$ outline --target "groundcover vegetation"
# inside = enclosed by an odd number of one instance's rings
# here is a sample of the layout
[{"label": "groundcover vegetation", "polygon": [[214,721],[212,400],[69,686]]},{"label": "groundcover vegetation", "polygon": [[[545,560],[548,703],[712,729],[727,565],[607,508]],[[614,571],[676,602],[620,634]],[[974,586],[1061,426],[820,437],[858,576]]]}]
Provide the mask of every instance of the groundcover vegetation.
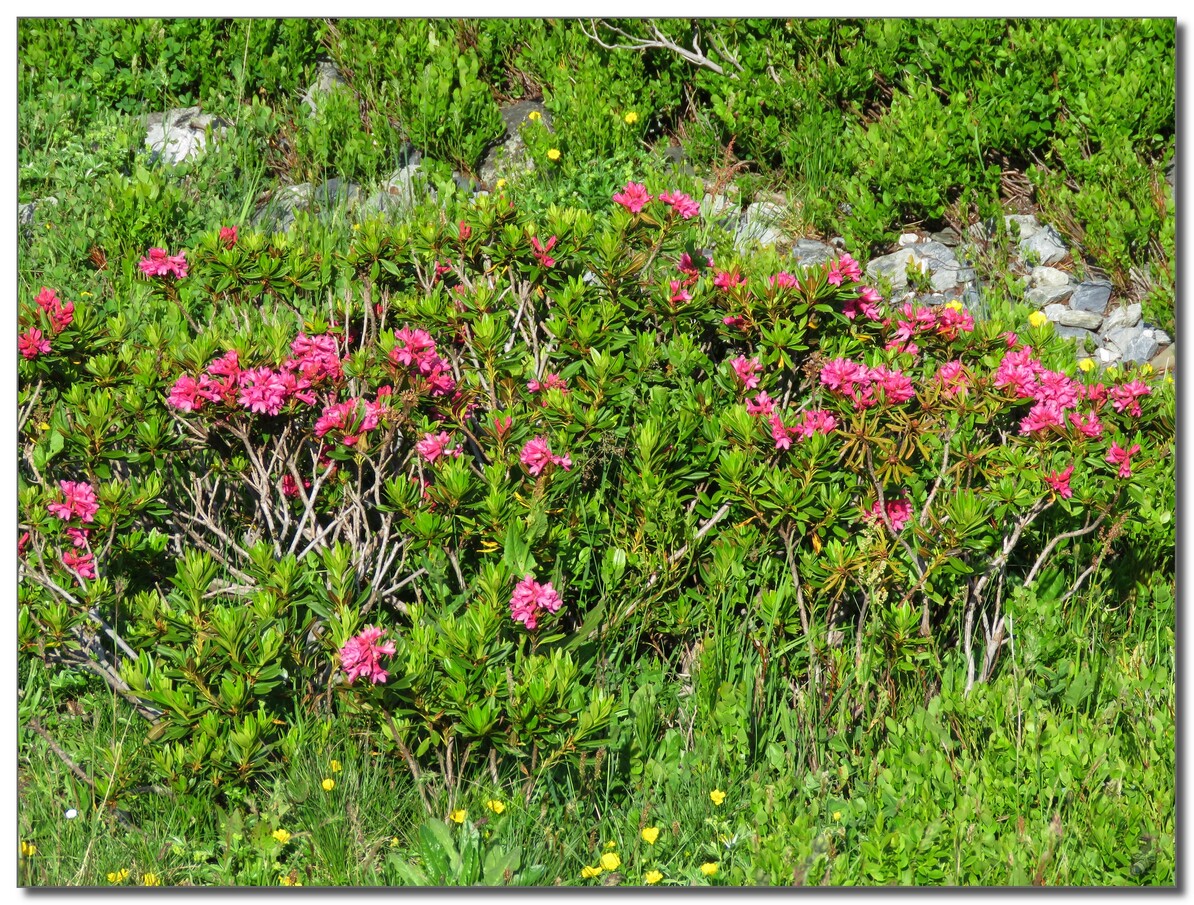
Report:
[{"label": "groundcover vegetation", "polygon": [[[1062,226],[1081,260],[1173,330],[1173,206],[1163,181],[1174,142],[1174,32],[1171,20],[696,21],[24,20],[19,25],[20,200],[37,204],[19,232],[18,567],[20,882],[30,885],[738,885],[921,884],[1153,885],[1174,883],[1174,382],[1143,364],[1100,369],[1013,295],[992,253],[981,303],[924,304],[867,279],[861,264],[910,226],[959,229],[1030,208]],[[708,189],[784,193],[794,234],[843,238],[833,259],[803,267],[783,248],[738,245],[702,202]],[[425,190],[400,209],[308,208],[277,230],[258,211],[298,183],[380,184],[419,153]],[[220,118],[201,154],[175,165],[145,147],[145,114],[191,105]],[[491,180],[483,161],[508,133],[502,110],[520,98],[543,102],[515,126],[527,161]],[[307,90],[332,63],[338,85]]]}]

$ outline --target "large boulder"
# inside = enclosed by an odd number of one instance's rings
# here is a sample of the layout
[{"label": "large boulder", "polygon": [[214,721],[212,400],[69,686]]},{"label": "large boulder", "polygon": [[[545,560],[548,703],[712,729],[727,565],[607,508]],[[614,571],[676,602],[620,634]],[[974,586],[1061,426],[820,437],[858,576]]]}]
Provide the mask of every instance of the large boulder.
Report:
[{"label": "large boulder", "polygon": [[221,137],[230,124],[226,121],[202,112],[199,106],[185,108],[175,108],[162,113],[152,113],[147,116],[145,144],[150,150],[154,161],[160,159],[171,165],[199,156],[205,148],[209,131],[214,141]]}]

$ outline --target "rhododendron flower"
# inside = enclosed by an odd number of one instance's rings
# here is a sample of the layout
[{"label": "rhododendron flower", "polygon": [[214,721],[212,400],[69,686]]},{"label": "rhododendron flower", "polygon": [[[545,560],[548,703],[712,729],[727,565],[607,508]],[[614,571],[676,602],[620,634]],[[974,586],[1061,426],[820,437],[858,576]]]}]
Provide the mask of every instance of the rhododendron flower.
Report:
[{"label": "rhododendron flower", "polygon": [[495,432],[499,438],[503,438],[508,433],[512,426],[512,416],[507,416],[503,417],[499,416],[494,416],[494,422]]},{"label": "rhododendron flower", "polygon": [[422,371],[425,362],[429,364],[435,358],[436,343],[426,331],[405,327],[396,333],[396,344],[389,354],[390,359],[394,364],[406,367],[415,367]]},{"label": "rhododendron flower", "polygon": [[27,531],[21,534],[18,541],[18,556],[23,557],[31,541],[31,533]]},{"label": "rhododendron flower", "polygon": [[870,370],[869,377],[875,385],[883,390],[887,403],[900,403],[905,402],[915,397],[915,391],[910,379],[900,371],[889,369],[883,366],[879,366]]},{"label": "rhododendron flower", "polygon": [[670,289],[671,293],[670,302],[681,302],[692,300],[692,295],[685,290],[683,282],[674,279],[670,283]]},{"label": "rhododendron flower", "polygon": [[1063,427],[1065,422],[1065,413],[1061,406],[1049,402],[1041,402],[1034,405],[1027,416],[1021,421],[1020,434],[1033,433],[1046,430],[1051,427]]},{"label": "rhododendron flower", "polygon": [[46,312],[50,319],[52,330],[55,335],[59,333],[73,322],[74,302],[62,302],[58,297],[55,290],[43,286],[35,300],[37,305]]},{"label": "rhododendron flower", "polygon": [[961,332],[974,332],[974,323],[972,315],[967,310],[947,306],[938,314],[937,325],[937,332],[944,338],[950,341],[956,340]]},{"label": "rhododendron flower", "polygon": [[859,288],[858,298],[846,300],[843,307],[843,315],[852,320],[860,313],[864,315],[869,319],[876,321],[880,319],[881,315],[879,307],[882,301],[882,296],[873,287],[865,286]]},{"label": "rhododendron flower", "polygon": [[669,205],[684,219],[690,219],[699,214],[699,204],[686,194],[679,192],[665,193],[659,194],[659,200]]},{"label": "rhododendron flower", "polygon": [[935,381],[942,385],[947,395],[965,396],[968,391],[968,378],[960,361],[954,360],[941,365],[935,376]]},{"label": "rhododendron flower", "polygon": [[461,242],[466,241],[471,237],[471,226],[462,220],[458,222],[458,237]]},{"label": "rhododendron flower", "polygon": [[284,495],[289,498],[295,498],[299,496],[299,487],[297,482],[291,474],[283,475],[281,488]]},{"label": "rhododendron flower", "polygon": [[41,308],[48,313],[54,309],[59,302],[59,300],[55,290],[43,286],[35,299],[36,304]]},{"label": "rhododendron flower", "polygon": [[382,667],[380,661],[381,654],[393,656],[397,648],[392,640],[379,643],[385,633],[384,629],[376,627],[367,627],[357,635],[347,641],[340,650],[341,665],[347,675],[347,679],[350,684],[362,676],[371,680],[373,684],[384,684],[390,675]]},{"label": "rhododendron flower", "polygon": [[1094,403],[1096,408],[1100,407],[1107,401],[1108,395],[1107,387],[1101,383],[1086,386],[1084,389],[1084,396],[1086,400]]},{"label": "rhododendron flower", "polygon": [[1084,418],[1076,412],[1070,413],[1069,418],[1070,422],[1085,436],[1092,439],[1096,439],[1102,436],[1103,428],[1101,423],[1096,413],[1092,411]]},{"label": "rhododendron flower", "polygon": [[553,235],[545,245],[541,244],[538,237],[532,237],[531,242],[534,252],[534,256],[541,265],[550,268],[557,262],[554,258],[550,257],[548,253],[553,249],[557,241],[557,237]]},{"label": "rhododendron flower", "polygon": [[776,449],[788,450],[791,446],[791,438],[794,434],[784,424],[779,413],[773,411],[769,417],[769,423],[771,428],[773,441]]},{"label": "rhododendron flower", "polygon": [[1137,378],[1130,382],[1110,389],[1110,397],[1117,412],[1122,412],[1126,409],[1131,416],[1138,417],[1142,414],[1138,399],[1140,397],[1150,395],[1152,390]]},{"label": "rhododendron flower", "polygon": [[735,272],[717,271],[713,282],[714,286],[721,289],[728,290],[746,283],[746,279],[742,276]]},{"label": "rhododendron flower", "polygon": [[652,196],[646,189],[645,185],[632,182],[628,182],[622,192],[614,194],[612,200],[626,208],[630,213],[638,214],[646,204],[652,200]]},{"label": "rhododendron flower", "polygon": [[64,566],[76,572],[80,577],[88,579],[95,579],[97,575],[94,562],[94,555],[90,553],[77,553],[73,550],[67,550],[62,555],[62,561]]},{"label": "rhododendron flower", "polygon": [[738,327],[744,327],[746,322],[743,317],[735,316],[727,316],[723,318],[723,324],[727,326]]},{"label": "rhododendron flower", "polygon": [[861,279],[861,269],[858,263],[848,254],[843,254],[840,258],[832,263],[827,275],[827,282],[836,286],[840,286],[844,278],[856,282]]},{"label": "rhododendron flower", "polygon": [[41,354],[45,354],[51,352],[51,344],[44,336],[41,330],[37,328],[32,328],[18,337],[18,350],[23,357],[30,360]]},{"label": "rhododendron flower", "polygon": [[1107,463],[1120,466],[1118,476],[1125,479],[1131,476],[1131,457],[1141,450],[1140,444],[1133,444],[1130,449],[1126,450],[1113,442],[1106,458]]},{"label": "rhododendron flower", "polygon": [[1072,464],[1061,472],[1052,472],[1046,476],[1046,481],[1058,496],[1064,499],[1072,498],[1073,494],[1069,484],[1074,468]]},{"label": "rhododendron flower", "polygon": [[837,420],[833,414],[825,410],[811,410],[802,413],[800,421],[790,429],[797,435],[802,442],[808,439],[815,433],[827,434],[837,427]]},{"label": "rhododendron flower", "polygon": [[749,400],[746,403],[746,409],[749,414],[770,416],[774,409],[774,401],[770,399],[767,393],[764,391],[756,395],[753,401]]},{"label": "rhododendron flower", "polygon": [[907,354],[916,357],[919,353],[919,346],[912,342],[905,342],[897,340],[893,340],[884,345],[885,351],[892,351],[898,354]]},{"label": "rhododendron flower", "polygon": [[219,241],[231,249],[237,243],[237,226],[234,225],[229,227],[221,227],[219,234]]},{"label": "rhododendron flower", "polygon": [[701,269],[706,266],[712,267],[713,263],[713,256],[708,254],[704,255],[705,261],[699,268],[687,251],[681,254],[677,266],[678,270],[688,276],[694,279],[699,276]]},{"label": "rhododendron flower", "polygon": [[240,393],[238,399],[239,404],[256,413],[262,413],[274,416],[278,415],[288,396],[288,388],[285,376],[269,368],[261,367],[242,372],[240,379]]},{"label": "rhododendron flower", "polygon": [[779,288],[799,288],[799,281],[795,276],[785,271],[782,271],[770,277],[769,282],[772,287]]},{"label": "rhododendron flower", "polygon": [[86,482],[80,482],[60,481],[59,486],[65,497],[65,502],[53,502],[48,504],[47,508],[50,513],[65,521],[77,516],[81,521],[89,523],[94,520],[94,516],[99,508],[98,499],[91,485]]},{"label": "rhododendron flower", "polygon": [[852,384],[865,382],[867,369],[863,366],[844,358],[828,361],[822,368],[820,375],[820,382],[832,390],[849,391]]},{"label": "rhododendron flower", "polygon": [[221,357],[212,362],[207,368],[207,372],[214,376],[222,376],[239,377],[240,368],[237,350],[229,350]]},{"label": "rhododendron flower", "polygon": [[557,373],[547,373],[542,381],[531,379],[527,384],[528,390],[535,392],[546,391],[552,389],[557,389],[566,395],[570,392],[566,381]]},{"label": "rhododendron flower", "polygon": [[187,263],[185,259],[185,252],[171,257],[163,248],[151,248],[147,256],[138,263],[143,274],[147,276],[164,276],[172,274],[178,279],[186,278],[187,274]]},{"label": "rhododendron flower", "polygon": [[760,378],[756,375],[762,366],[757,358],[748,361],[745,357],[740,355],[730,363],[736,375],[747,390],[753,390],[760,384]]},{"label": "rhododendron flower", "polygon": [[550,463],[563,467],[566,471],[571,469],[571,457],[554,455],[550,450],[547,440],[537,435],[522,448],[520,459],[534,477],[540,475],[546,466]]},{"label": "rhododendron flower", "polygon": [[[886,500],[885,508],[888,520],[891,524],[892,529],[897,533],[901,532],[912,518],[912,509],[911,504],[902,493],[899,497]],[[881,504],[876,500],[866,517],[868,521],[883,523]]]},{"label": "rhododendron flower", "polygon": [[1008,348],[1014,347],[1018,341],[1018,337],[1016,333],[1009,331],[1002,334]]},{"label": "rhododendron flower", "polygon": [[305,380],[312,381],[323,379],[339,379],[343,374],[341,362],[335,337],[328,334],[313,336],[301,332],[291,344],[291,350],[295,358],[287,361],[284,366],[290,369],[297,369]]},{"label": "rhododendron flower", "polygon": [[73,527],[70,527],[65,531],[73,546],[77,548],[83,548],[88,545],[89,531]]},{"label": "rhododendron flower", "polygon": [[219,390],[211,388],[211,381],[198,381],[188,375],[182,375],[177,379],[168,396],[167,403],[171,406],[187,413],[200,410],[205,400],[218,401],[222,398]]},{"label": "rhododendron flower", "polygon": [[537,626],[539,617],[543,610],[554,614],[562,607],[562,600],[549,582],[540,585],[529,573],[516,586],[512,594],[510,604],[512,620],[523,623],[528,629],[534,630]]},{"label": "rhododendron flower", "polygon": [[415,446],[416,451],[428,462],[432,463],[441,456],[452,456],[459,457],[464,453],[460,444],[454,449],[449,449],[450,439],[449,435],[446,431],[442,431],[438,434],[427,433]]}]

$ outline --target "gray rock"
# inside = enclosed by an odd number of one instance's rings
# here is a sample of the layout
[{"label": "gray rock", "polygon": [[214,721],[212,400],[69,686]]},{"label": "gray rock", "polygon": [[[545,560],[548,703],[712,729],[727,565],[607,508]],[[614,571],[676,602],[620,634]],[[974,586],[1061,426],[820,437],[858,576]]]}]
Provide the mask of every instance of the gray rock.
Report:
[{"label": "gray rock", "polygon": [[1120,352],[1116,349],[1108,347],[1101,347],[1095,351],[1095,358],[1105,365],[1107,365],[1119,360],[1121,356]]},{"label": "gray rock", "polygon": [[301,102],[308,107],[310,115],[314,115],[317,111],[320,97],[347,84],[336,64],[324,61],[319,63],[315,81],[307,90],[301,98]]},{"label": "gray rock", "polygon": [[1155,370],[1161,373],[1165,373],[1174,369],[1176,365],[1176,354],[1175,347],[1171,345],[1158,353],[1150,362]]},{"label": "gray rock", "polygon": [[1038,308],[1052,305],[1066,300],[1072,294],[1074,286],[1047,287],[1042,287],[1030,289],[1025,292],[1025,300]]},{"label": "gray rock", "polygon": [[35,221],[38,208],[46,205],[55,206],[58,204],[58,199],[52,195],[47,197],[31,201],[24,204],[18,204],[18,226],[31,226]]},{"label": "gray rock", "polygon": [[1159,347],[1155,338],[1149,335],[1142,328],[1126,328],[1114,342],[1122,354],[1124,360],[1139,363],[1148,362],[1157,354]]},{"label": "gray rock", "polygon": [[741,251],[746,251],[752,242],[757,242],[764,247],[773,245],[785,238],[783,232],[778,228],[783,219],[785,211],[781,205],[771,202],[756,202],[747,207],[735,236],[735,246]]},{"label": "gray rock", "polygon": [[322,210],[342,206],[347,207],[353,205],[359,200],[361,193],[360,187],[354,183],[344,181],[338,178],[333,178],[326,181],[312,192],[308,204],[313,204]]},{"label": "gray rock", "polygon": [[[894,289],[901,289],[907,286],[907,269],[909,264],[931,275],[947,273],[932,287],[941,290],[957,284],[959,265],[956,255],[949,247],[937,242],[930,241],[910,246],[901,250],[872,260],[866,267],[867,274],[873,278],[886,277]],[[944,286],[939,284],[947,278],[950,282]]]},{"label": "gray rock", "polygon": [[1098,330],[1103,320],[1102,316],[1089,311],[1076,310],[1071,307],[1065,309],[1060,318],[1060,323],[1066,326],[1079,327],[1091,330]]},{"label": "gray rock", "polygon": [[1067,254],[1067,250],[1059,234],[1050,226],[1044,226],[1027,238],[1023,238],[1019,243],[1020,256],[1022,260],[1028,260],[1029,256],[1034,256],[1040,264],[1049,265],[1062,260]]},{"label": "gray rock", "polygon": [[550,114],[542,103],[535,101],[519,101],[502,106],[500,110],[505,127],[505,137],[488,150],[478,171],[478,175],[483,183],[491,187],[501,176],[522,172],[532,172],[535,168],[533,160],[528,153],[519,130],[531,112],[537,111],[548,130],[552,128]]},{"label": "gray rock", "polygon": [[381,186],[380,190],[366,200],[362,205],[363,210],[386,214],[407,212],[417,204],[422,197],[428,196],[435,197],[435,188],[425,184],[417,164],[408,164],[396,172]]},{"label": "gray rock", "polygon": [[1034,215],[1008,215],[1004,217],[1006,227],[1009,233],[1014,238],[1018,236],[1019,240],[1025,240],[1031,237],[1041,230],[1041,225]]},{"label": "gray rock", "polygon": [[1105,314],[1111,291],[1111,286],[1109,282],[1100,280],[1084,282],[1076,287],[1070,300],[1070,307],[1079,310],[1094,313],[1101,316]]},{"label": "gray rock", "polygon": [[932,233],[930,237],[931,240],[952,248],[962,244],[962,237],[951,227],[941,231]]},{"label": "gray rock", "polygon": [[294,223],[296,211],[308,209],[315,194],[315,189],[309,182],[281,187],[275,191],[269,201],[258,207],[251,219],[251,224],[265,231],[274,232],[285,232]]},{"label": "gray rock", "polygon": [[1118,329],[1134,327],[1141,322],[1142,311],[1140,303],[1135,303],[1112,310],[1106,317],[1101,332],[1105,336]]},{"label": "gray rock", "polygon": [[954,287],[963,281],[960,276],[960,271],[950,269],[948,270],[944,269],[933,273],[930,279],[931,288],[937,291],[944,291]]},{"label": "gray rock", "polygon": [[907,269],[910,265],[919,267],[919,260],[914,252],[910,248],[874,259],[867,264],[866,271],[867,275],[874,279],[886,278],[894,290],[902,290],[908,286]]},{"label": "gray rock", "polygon": [[1052,267],[1038,266],[1032,269],[1030,276],[1030,283],[1033,288],[1056,288],[1071,286],[1071,276],[1067,273]]},{"label": "gray rock", "polygon": [[1084,345],[1087,339],[1089,339],[1097,343],[1097,338],[1095,334],[1089,330],[1079,327],[1060,325],[1056,325],[1054,329],[1057,335],[1061,337],[1075,340],[1080,347]]},{"label": "gray rock", "polygon": [[902,247],[906,247],[920,242],[920,235],[916,233],[904,233],[899,236],[898,245]]},{"label": "gray rock", "polygon": [[1153,333],[1155,339],[1160,346],[1164,346],[1171,345],[1173,341],[1171,337],[1164,331],[1158,328],[1154,328]]},{"label": "gray rock", "polygon": [[160,159],[172,165],[199,155],[205,148],[209,128],[214,140],[222,136],[229,125],[227,121],[202,113],[199,106],[185,108],[175,108],[162,113],[152,113],[147,116],[145,145],[152,151],[152,161]]},{"label": "gray rock", "polygon": [[796,240],[792,252],[793,256],[799,265],[805,267],[812,266],[836,259],[838,255],[836,250],[831,246],[815,240],[804,238]]},{"label": "gray rock", "polygon": [[1063,316],[1068,310],[1065,305],[1057,304],[1051,304],[1043,307],[1043,312],[1049,320],[1055,323],[1060,323]]},{"label": "gray rock", "polygon": [[846,242],[843,236],[835,236],[830,239],[830,245],[837,249],[844,251],[846,250]]},{"label": "gray rock", "polygon": [[976,272],[973,268],[965,267],[958,270],[957,273],[959,282],[970,283],[976,279]]}]

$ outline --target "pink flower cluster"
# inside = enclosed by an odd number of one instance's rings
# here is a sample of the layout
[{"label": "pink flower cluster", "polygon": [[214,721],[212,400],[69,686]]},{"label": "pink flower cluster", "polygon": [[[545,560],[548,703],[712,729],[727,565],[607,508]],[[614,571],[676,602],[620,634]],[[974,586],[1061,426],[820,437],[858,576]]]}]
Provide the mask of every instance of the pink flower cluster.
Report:
[{"label": "pink flower cluster", "polygon": [[844,316],[851,320],[861,314],[873,321],[881,320],[881,311],[879,306],[882,302],[882,297],[873,287],[863,286],[859,288],[857,298],[849,299],[844,302],[843,311]]},{"label": "pink flower cluster", "polygon": [[18,337],[18,351],[26,360],[31,360],[41,354],[48,354],[51,350],[51,344],[39,328],[31,328]]},{"label": "pink flower cluster", "polygon": [[843,254],[831,264],[827,276],[827,282],[836,286],[840,286],[845,278],[856,283],[861,281],[862,272],[859,263],[848,254]]},{"label": "pink flower cluster", "polygon": [[[1102,435],[1102,426],[1095,411],[1090,411],[1085,418],[1075,410],[1082,400],[1094,403],[1095,407],[1101,406],[1107,399],[1107,388],[1101,384],[1087,386],[1061,372],[1047,369],[1033,356],[1031,347],[1025,347],[1007,352],[995,374],[995,386],[1012,390],[1018,398],[1031,399],[1035,403],[1020,425],[1020,434],[1034,433],[1052,428],[1063,429],[1067,423],[1073,424],[1085,437],[1096,438]],[[1123,407],[1138,406],[1136,402],[1137,389],[1128,384],[1131,389],[1121,395]],[[1141,395],[1147,395],[1148,389],[1140,384]]]},{"label": "pink flower cluster", "polygon": [[828,434],[837,427],[837,420],[832,413],[824,410],[809,410],[801,413],[798,421],[793,426],[785,426],[779,413],[772,411],[768,419],[772,430],[772,437],[777,449],[790,449],[792,437],[801,442],[807,440],[815,433]]},{"label": "pink flower cluster", "polygon": [[373,684],[384,684],[389,678],[388,672],[381,666],[380,659],[382,655],[392,656],[397,651],[393,640],[381,641],[386,630],[378,627],[367,627],[357,635],[349,639],[339,651],[342,666],[350,684],[360,677],[371,680]]},{"label": "pink flower cluster", "polygon": [[562,600],[550,583],[540,584],[530,575],[526,575],[515,587],[510,602],[511,616],[514,621],[523,623],[528,629],[535,630],[542,612],[556,613],[562,607]]},{"label": "pink flower cluster", "polygon": [[969,378],[960,360],[953,360],[941,365],[934,377],[934,382],[942,386],[946,394],[952,396],[966,396],[969,386]]},{"label": "pink flower cluster", "polygon": [[896,330],[885,348],[915,355],[920,351],[911,339],[928,334],[935,335],[952,342],[963,332],[974,332],[974,319],[964,308],[944,307],[936,309],[914,305],[910,302],[904,304],[900,310],[903,317],[896,320]]},{"label": "pink flower cluster", "polygon": [[1046,481],[1053,490],[1060,497],[1064,499],[1072,498],[1073,494],[1069,483],[1075,467],[1072,464],[1064,470],[1060,472],[1051,472],[1046,477]]},{"label": "pink flower cluster", "polygon": [[36,304],[49,316],[52,331],[55,336],[73,322],[75,307],[73,302],[62,302],[58,297],[55,291],[43,286],[35,300]]},{"label": "pink flower cluster", "polygon": [[1142,414],[1138,399],[1151,394],[1151,389],[1137,378],[1130,382],[1113,388],[1109,394],[1116,411],[1121,413],[1127,410],[1129,415],[1137,418]]},{"label": "pink flower cluster", "polygon": [[[912,518],[912,507],[904,492],[899,496],[885,501],[885,510],[892,527],[896,533],[900,533]],[[882,510],[877,500],[869,511],[864,516],[868,522],[883,524]]]},{"label": "pink flower cluster", "polygon": [[235,225],[228,227],[221,227],[219,234],[219,241],[228,248],[234,247],[237,241],[237,227]]},{"label": "pink flower cluster", "polygon": [[146,257],[139,262],[139,266],[143,274],[147,276],[164,276],[172,274],[178,279],[184,279],[187,275],[187,263],[185,259],[185,252],[171,257],[166,250],[159,248],[150,248]]},{"label": "pink flower cluster", "polygon": [[718,289],[729,290],[746,283],[746,278],[734,271],[719,271],[715,273],[713,284]]},{"label": "pink flower cluster", "polygon": [[[645,185],[630,181],[622,190],[612,196],[612,200],[625,208],[632,213],[637,214],[649,203],[654,200],[654,196],[648,192]],[[686,194],[677,191],[660,193],[658,200],[670,206],[684,219],[691,219],[699,214],[699,204]]]},{"label": "pink flower cluster", "polygon": [[1118,476],[1124,479],[1131,477],[1131,457],[1140,452],[1141,448],[1140,444],[1133,444],[1130,448],[1126,449],[1113,442],[1105,460],[1110,464],[1119,465]]},{"label": "pink flower cluster", "polygon": [[65,567],[78,573],[81,578],[94,579],[98,576],[95,567],[94,555],[90,553],[77,553],[73,550],[68,550],[62,554],[62,562]]},{"label": "pink flower cluster", "polygon": [[759,385],[760,379],[758,375],[761,365],[757,358],[748,361],[745,357],[740,355],[730,363],[737,377],[742,383],[746,390],[753,390]]},{"label": "pink flower cluster", "polygon": [[531,241],[534,257],[543,267],[550,268],[556,263],[556,259],[550,257],[548,253],[553,249],[557,241],[557,237],[553,235],[544,246],[537,237],[532,237]]},{"label": "pink flower cluster", "polygon": [[415,371],[427,380],[432,396],[450,395],[457,388],[450,367],[446,361],[437,355],[435,342],[425,330],[405,327],[396,334],[397,343],[391,351],[389,356],[392,363]]},{"label": "pink flower cluster", "polygon": [[882,393],[882,399],[890,404],[904,403],[916,396],[911,380],[900,371],[881,366],[872,368],[862,364],[839,358],[828,362],[821,370],[820,381],[835,394],[852,400],[856,409],[867,409],[879,403],[880,397],[876,396],[876,389]]},{"label": "pink flower cluster", "polygon": [[315,425],[315,435],[321,438],[334,431],[341,433],[341,442],[346,446],[352,446],[358,443],[363,435],[377,428],[382,419],[390,412],[385,402],[391,394],[390,387],[383,387],[378,390],[377,400],[369,400],[362,397],[354,397],[325,407]]},{"label": "pink flower cluster", "polygon": [[293,399],[308,405],[316,404],[316,385],[339,380],[343,374],[335,338],[328,334],[311,337],[302,332],[291,344],[292,358],[285,361],[279,369],[264,367],[242,369],[237,351],[230,350],[210,364],[204,373],[197,379],[189,375],[181,375],[172,388],[167,401],[171,406],[187,413],[201,410],[206,402],[239,405],[255,413],[276,416]]},{"label": "pink flower cluster", "polygon": [[799,289],[800,285],[799,280],[792,274],[785,271],[782,271],[769,278],[769,283],[772,287],[782,289],[790,288],[795,289]]},{"label": "pink flower cluster", "polygon": [[442,456],[453,456],[459,458],[463,453],[462,445],[458,444],[454,449],[450,448],[451,439],[447,431],[442,431],[437,434],[429,433],[425,434],[422,440],[415,444],[415,450],[426,462],[433,463]]},{"label": "pink flower cluster", "polygon": [[539,476],[550,462],[569,471],[572,464],[570,457],[554,455],[550,449],[547,440],[539,435],[526,444],[520,454],[520,460],[528,469],[533,476]]},{"label": "pink flower cluster", "polygon": [[59,486],[65,498],[63,502],[52,502],[46,507],[51,514],[65,521],[78,517],[82,522],[91,523],[99,508],[98,499],[91,485],[86,482],[61,481]]},{"label": "pink flower cluster", "polygon": [[[533,393],[539,393],[554,389],[559,390],[562,394],[567,395],[570,393],[567,383],[558,373],[549,373],[544,376],[542,381],[534,379],[528,381],[527,386],[528,390]],[[545,407],[547,403],[545,399],[540,404]]]}]

